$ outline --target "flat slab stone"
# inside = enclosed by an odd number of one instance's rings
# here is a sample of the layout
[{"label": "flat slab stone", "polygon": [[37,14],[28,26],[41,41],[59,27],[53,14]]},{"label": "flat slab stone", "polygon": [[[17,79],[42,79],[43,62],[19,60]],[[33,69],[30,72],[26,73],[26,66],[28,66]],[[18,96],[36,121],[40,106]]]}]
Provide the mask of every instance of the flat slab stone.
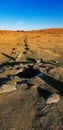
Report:
[{"label": "flat slab stone", "polygon": [[0,89],[0,93],[2,93],[14,91],[17,89],[15,85],[9,85],[5,84],[7,85],[2,85],[2,87]]},{"label": "flat slab stone", "polygon": [[46,104],[58,103],[60,99],[59,95],[57,94],[52,94],[49,98],[48,96],[48,100],[47,98]]}]

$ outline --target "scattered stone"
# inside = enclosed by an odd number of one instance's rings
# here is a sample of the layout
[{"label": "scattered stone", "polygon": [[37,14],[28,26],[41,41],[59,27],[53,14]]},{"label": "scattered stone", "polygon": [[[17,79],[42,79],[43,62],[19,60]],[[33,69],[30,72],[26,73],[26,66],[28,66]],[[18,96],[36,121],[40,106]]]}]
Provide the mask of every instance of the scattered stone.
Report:
[{"label": "scattered stone", "polygon": [[60,98],[58,94],[53,94],[49,97],[48,98],[46,102],[46,104],[50,104],[57,103],[59,102]]},{"label": "scattered stone", "polygon": [[23,64],[20,63],[20,67],[23,68],[24,67]]},{"label": "scattered stone", "polygon": [[20,68],[17,72],[16,74],[21,73],[23,70],[23,68]]},{"label": "scattered stone", "polygon": [[22,52],[20,53],[19,53],[16,59],[16,61],[19,61],[20,60],[22,56]]},{"label": "scattered stone", "polygon": [[17,89],[15,85],[10,85],[4,84],[6,85],[2,85],[2,87],[0,89],[0,93],[2,93],[14,91]]},{"label": "scattered stone", "polygon": [[38,64],[42,62],[42,59],[39,59],[36,61]]},{"label": "scattered stone", "polygon": [[20,65],[15,65],[13,68],[13,69],[18,70],[21,68],[23,68],[23,64],[18,64]]},{"label": "scattered stone", "polygon": [[57,60],[56,63],[59,63]]},{"label": "scattered stone", "polygon": [[44,60],[40,58],[39,60],[38,58],[36,62],[39,63],[45,63],[45,61]]}]

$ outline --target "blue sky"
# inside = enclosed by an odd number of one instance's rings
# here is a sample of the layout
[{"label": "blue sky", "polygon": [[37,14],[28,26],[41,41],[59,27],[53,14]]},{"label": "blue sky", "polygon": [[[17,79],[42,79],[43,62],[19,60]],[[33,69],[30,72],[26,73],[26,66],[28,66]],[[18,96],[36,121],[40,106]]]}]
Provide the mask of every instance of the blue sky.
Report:
[{"label": "blue sky", "polygon": [[63,0],[0,0],[0,29],[13,30],[32,30],[36,29],[49,28],[63,28]]}]

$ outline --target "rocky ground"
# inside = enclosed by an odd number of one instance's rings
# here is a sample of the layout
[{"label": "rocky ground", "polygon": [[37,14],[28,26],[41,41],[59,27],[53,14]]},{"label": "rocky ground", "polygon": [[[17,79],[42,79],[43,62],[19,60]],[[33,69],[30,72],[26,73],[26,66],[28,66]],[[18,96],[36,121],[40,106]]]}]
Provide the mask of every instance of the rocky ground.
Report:
[{"label": "rocky ground", "polygon": [[[63,85],[63,68],[58,66],[57,64],[55,65],[50,64],[45,62],[40,59],[38,59],[38,60],[34,62],[28,63],[28,60],[25,64],[25,62],[22,63],[18,62],[11,62],[4,64],[1,65],[0,70],[0,130],[41,130],[62,130],[63,128],[63,88],[61,88]],[[45,80],[46,79],[48,80]]]}]

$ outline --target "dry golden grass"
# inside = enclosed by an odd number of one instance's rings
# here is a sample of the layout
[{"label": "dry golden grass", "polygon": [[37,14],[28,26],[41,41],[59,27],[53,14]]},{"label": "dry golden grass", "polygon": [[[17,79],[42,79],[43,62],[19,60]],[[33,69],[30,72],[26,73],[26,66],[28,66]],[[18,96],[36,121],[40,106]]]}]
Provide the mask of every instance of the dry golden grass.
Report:
[{"label": "dry golden grass", "polygon": [[[4,62],[2,61],[7,60],[1,53],[3,52],[12,56],[16,57],[19,53],[20,52],[26,51],[25,50],[25,46],[24,48],[25,42],[25,38],[29,48],[29,50],[27,55],[33,57],[38,58],[42,58],[46,60],[52,60],[50,59],[54,60],[62,57],[63,53],[63,29],[49,29],[47,30],[31,31],[22,32],[12,31],[0,31],[0,62]],[[15,54],[12,54],[13,48],[15,48]]]}]

